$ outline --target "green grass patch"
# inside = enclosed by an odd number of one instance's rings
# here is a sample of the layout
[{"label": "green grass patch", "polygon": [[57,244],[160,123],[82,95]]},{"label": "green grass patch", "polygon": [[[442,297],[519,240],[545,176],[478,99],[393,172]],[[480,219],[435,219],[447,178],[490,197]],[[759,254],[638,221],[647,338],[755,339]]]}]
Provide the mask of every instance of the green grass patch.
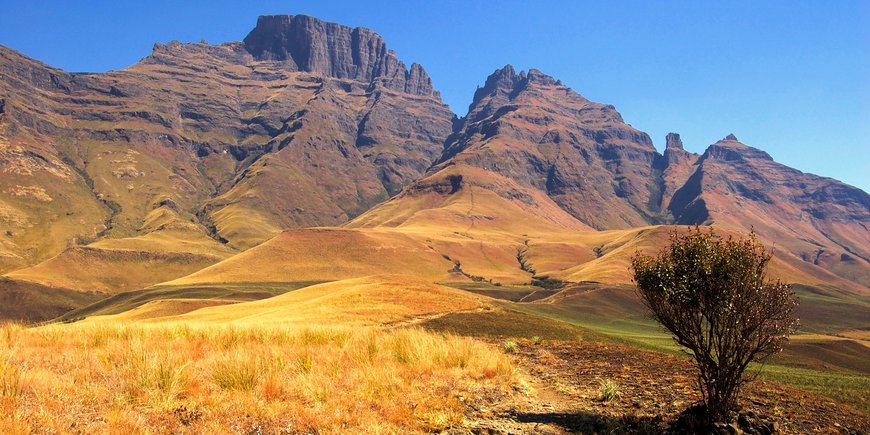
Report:
[{"label": "green grass patch", "polygon": [[[760,378],[832,398],[840,402],[848,404],[860,411],[870,414],[870,376],[861,376],[828,371],[771,365],[765,365],[760,374]],[[750,366],[750,370],[758,370],[759,366]]]},{"label": "green grass patch", "polygon": [[531,339],[535,337],[539,340],[553,340],[568,341],[588,339],[601,339],[602,335],[566,323],[505,308],[500,310],[477,312],[452,313],[424,322],[421,326],[430,330],[453,333],[458,335],[501,339],[522,338]]},{"label": "green grass patch", "polygon": [[559,289],[546,289],[541,287],[529,285],[497,285],[486,282],[471,282],[469,283],[440,283],[442,285],[463,290],[497,299],[505,300],[513,302],[530,302],[542,299],[552,295],[558,293]]},{"label": "green grass patch", "polygon": [[[870,351],[858,343],[834,342],[823,342],[817,346],[806,346],[815,342],[805,342],[795,339],[785,352],[774,359],[775,364],[764,365],[760,378],[825,396],[849,405],[864,412],[870,411],[870,399],[866,392],[870,390],[870,373],[864,372],[866,364],[861,364],[865,355],[870,359]],[[641,315],[609,318],[579,311],[569,306],[554,304],[514,304],[512,308],[531,316],[537,316],[574,325],[604,337],[604,340],[646,349],[686,356],[674,342],[670,335],[661,329],[656,322]],[[758,370],[759,365],[755,365],[750,370]]]},{"label": "green grass patch", "polygon": [[606,318],[578,315],[568,308],[554,304],[520,304],[510,306],[514,310],[536,317],[540,317],[576,326],[587,331],[593,331],[604,341],[613,342],[651,350],[662,351],[670,353],[677,353],[680,349],[674,342],[670,335],[661,330],[655,322],[650,319],[638,318]]}]

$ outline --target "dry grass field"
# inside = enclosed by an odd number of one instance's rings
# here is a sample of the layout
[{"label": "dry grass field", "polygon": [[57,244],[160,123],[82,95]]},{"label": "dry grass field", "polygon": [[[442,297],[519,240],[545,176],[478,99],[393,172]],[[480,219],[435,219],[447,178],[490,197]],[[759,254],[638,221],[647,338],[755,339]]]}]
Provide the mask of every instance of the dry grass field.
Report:
[{"label": "dry grass field", "polygon": [[266,433],[431,432],[462,426],[468,407],[484,406],[510,392],[519,380],[509,359],[501,352],[473,339],[406,328],[400,329],[294,326],[222,326],[192,322],[152,324],[89,322],[71,325],[52,325],[30,329],[10,324],[0,328],[0,433]]}]

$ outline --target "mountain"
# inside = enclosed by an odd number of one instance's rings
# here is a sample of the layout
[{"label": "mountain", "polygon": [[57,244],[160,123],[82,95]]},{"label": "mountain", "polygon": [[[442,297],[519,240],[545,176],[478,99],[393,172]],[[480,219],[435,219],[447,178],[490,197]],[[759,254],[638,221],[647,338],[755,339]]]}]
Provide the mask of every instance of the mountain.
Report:
[{"label": "mountain", "polygon": [[626,228],[657,222],[659,187],[653,165],[658,155],[648,135],[626,124],[613,106],[591,102],[556,80],[536,70],[517,74],[509,64],[488,77],[483,87],[477,90],[467,116],[462,121],[460,130],[449,139],[441,165],[465,164],[503,175],[523,185],[544,192],[563,209],[584,223],[598,229]]},{"label": "mountain", "polygon": [[687,225],[715,225],[728,235],[754,230],[766,245],[775,247],[774,275],[836,293],[870,294],[870,196],[844,183],[790,169],[730,135],[700,155],[686,151],[678,134],[669,133],[663,154],[655,149],[648,135],[630,126],[613,106],[591,101],[542,71],[517,72],[510,64],[493,72],[476,91],[466,116],[457,119],[444,103],[422,65],[405,65],[377,33],[302,16],[263,16],[242,42],[156,44],[151,54],[126,69],[99,74],[62,72],[0,45],[0,274],[0,299],[7,308],[0,316],[42,319],[102,298],[163,283],[169,287],[218,283],[330,281],[385,274],[410,274],[434,282],[524,285],[555,280],[629,283],[627,260],[637,249],[650,253],[665,243],[667,233]]},{"label": "mountain", "polygon": [[804,173],[776,162],[764,151],[740,143],[733,134],[712,145],[696,160],[693,173],[673,196],[668,206],[677,224],[710,224],[745,231],[753,230],[780,251],[794,255],[789,261],[796,267],[805,267],[809,264],[818,265],[844,278],[870,287],[870,196],[866,192],[833,179]]},{"label": "mountain", "polygon": [[[0,46],[0,211],[0,272],[11,272],[11,279],[50,287],[108,294],[129,290],[186,275],[268,239],[288,228],[342,223],[382,201],[422,174],[441,153],[453,119],[421,65],[405,66],[376,33],[364,28],[353,29],[303,16],[261,17],[244,42],[217,45],[172,43],[155,45],[152,54],[128,68],[103,74],[66,73]],[[32,288],[19,282],[14,288]]]},{"label": "mountain", "polygon": [[[458,130],[448,139],[443,157],[420,179],[390,201],[380,205],[348,224],[353,227],[428,225],[421,222],[456,206],[457,198],[482,189],[504,201],[529,211],[507,233],[529,233],[541,220],[563,229],[581,230],[588,226],[602,231],[662,224],[689,225],[712,225],[738,232],[755,231],[765,244],[773,246],[784,268],[811,274],[819,280],[864,293],[870,290],[870,229],[870,197],[865,192],[832,179],[803,173],[775,162],[764,152],[741,143],[732,135],[710,146],[701,156],[686,151],[678,134],[668,134],[664,154],[658,154],[647,135],[626,124],[614,107],[590,101],[538,70],[516,73],[510,64],[492,73],[477,91],[466,117],[460,120]],[[493,226],[513,213],[511,207],[490,205],[485,217],[464,224]],[[486,207],[480,199],[461,211],[470,215]],[[443,218],[429,227],[444,227]],[[783,276],[794,276],[794,271],[783,271]],[[558,234],[558,229],[543,230]]]},{"label": "mountain", "polygon": [[364,28],[353,29],[304,16],[262,16],[244,42],[218,45],[169,43],[155,45],[153,53],[127,69],[100,74],[69,73],[46,66],[6,48],[0,49],[0,91],[3,114],[0,159],[3,168],[2,217],[14,227],[2,242],[7,258],[2,267],[7,270],[55,255],[73,240],[83,244],[100,238],[137,236],[149,231],[143,225],[151,211],[165,205],[183,221],[192,222],[235,248],[249,248],[287,228],[341,223],[382,201],[419,176],[441,153],[444,139],[451,131],[452,114],[441,101],[423,67],[414,63],[409,71],[376,33]]}]

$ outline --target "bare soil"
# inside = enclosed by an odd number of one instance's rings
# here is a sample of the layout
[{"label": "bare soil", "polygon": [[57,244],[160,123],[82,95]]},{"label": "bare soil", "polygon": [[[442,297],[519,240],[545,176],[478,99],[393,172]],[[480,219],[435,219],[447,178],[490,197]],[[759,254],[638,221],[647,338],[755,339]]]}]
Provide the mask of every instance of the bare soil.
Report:
[{"label": "bare soil", "polygon": [[[490,408],[475,409],[471,433],[533,433],[552,434],[575,433],[667,433],[679,414],[700,400],[690,360],[676,356],[638,349],[616,344],[595,342],[546,342],[536,345],[527,340],[520,340],[514,358],[528,382],[511,397],[503,399]],[[755,413],[783,433],[870,433],[870,417],[845,405],[824,397],[764,381],[753,381],[744,387],[741,413]],[[619,385],[619,397],[605,402],[600,397],[601,383],[608,380]],[[489,340],[496,346],[502,347],[502,341]]]}]

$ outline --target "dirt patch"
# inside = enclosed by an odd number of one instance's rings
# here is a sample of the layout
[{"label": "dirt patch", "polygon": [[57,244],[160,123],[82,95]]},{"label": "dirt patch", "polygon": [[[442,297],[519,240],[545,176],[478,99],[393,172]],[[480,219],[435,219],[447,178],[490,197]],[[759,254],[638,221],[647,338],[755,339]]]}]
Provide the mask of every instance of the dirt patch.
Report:
[{"label": "dirt patch", "polygon": [[[683,411],[701,399],[694,387],[693,368],[689,360],[676,356],[641,350],[616,344],[593,342],[547,342],[537,345],[521,339],[514,360],[528,379],[527,391],[516,395],[509,401],[499,404],[472,424],[472,431],[479,433],[665,433]],[[755,381],[747,386],[741,404],[741,412],[758,414],[781,432],[803,433],[820,431],[826,433],[866,433],[870,428],[868,416],[830,399],[767,382]],[[608,382],[618,385],[618,396],[609,400],[602,400],[602,384]],[[493,341],[493,345],[501,346],[500,342]]]}]

